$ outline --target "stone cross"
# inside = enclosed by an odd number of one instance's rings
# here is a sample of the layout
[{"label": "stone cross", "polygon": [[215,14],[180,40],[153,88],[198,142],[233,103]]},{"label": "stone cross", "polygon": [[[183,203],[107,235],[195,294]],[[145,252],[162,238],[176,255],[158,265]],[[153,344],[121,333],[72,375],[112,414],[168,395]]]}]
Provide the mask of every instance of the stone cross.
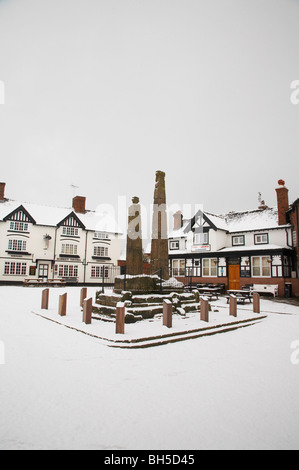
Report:
[{"label": "stone cross", "polygon": [[161,171],[156,171],[156,181],[154,195],[153,217],[151,249],[151,274],[157,274],[161,273],[162,278],[165,280],[169,280],[169,254],[168,239],[167,224],[166,201],[165,178],[165,173]]},{"label": "stone cross", "polygon": [[143,273],[143,259],[142,242],[141,219],[141,209],[138,196],[132,199],[132,204],[129,208],[128,215],[127,247],[126,256],[126,274],[131,275],[138,275]]}]

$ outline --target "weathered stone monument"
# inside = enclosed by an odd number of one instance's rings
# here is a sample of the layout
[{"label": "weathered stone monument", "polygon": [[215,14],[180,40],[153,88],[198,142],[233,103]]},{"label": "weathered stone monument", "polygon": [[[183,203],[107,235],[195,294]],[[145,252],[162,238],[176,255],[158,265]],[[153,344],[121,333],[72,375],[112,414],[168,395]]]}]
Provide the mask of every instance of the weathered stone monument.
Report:
[{"label": "weathered stone monument", "polygon": [[166,200],[165,177],[165,173],[161,171],[156,171],[156,181],[154,195],[153,217],[151,251],[151,274],[160,274],[164,280],[169,280],[169,261],[168,238],[167,223]]},{"label": "weathered stone monument", "polygon": [[126,253],[126,274],[131,275],[137,275],[142,274],[143,270],[143,258],[142,241],[141,218],[141,209],[138,196],[132,199],[132,204],[129,208],[128,219],[127,244]]}]

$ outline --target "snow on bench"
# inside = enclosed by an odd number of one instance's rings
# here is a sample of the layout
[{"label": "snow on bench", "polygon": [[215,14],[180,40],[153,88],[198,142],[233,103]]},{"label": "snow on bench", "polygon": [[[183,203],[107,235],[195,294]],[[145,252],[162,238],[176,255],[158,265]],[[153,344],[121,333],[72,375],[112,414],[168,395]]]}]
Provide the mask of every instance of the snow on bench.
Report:
[{"label": "snow on bench", "polygon": [[251,286],[251,292],[266,293],[271,293],[275,298],[278,294],[278,285],[260,284],[255,285],[255,283],[252,288]]}]

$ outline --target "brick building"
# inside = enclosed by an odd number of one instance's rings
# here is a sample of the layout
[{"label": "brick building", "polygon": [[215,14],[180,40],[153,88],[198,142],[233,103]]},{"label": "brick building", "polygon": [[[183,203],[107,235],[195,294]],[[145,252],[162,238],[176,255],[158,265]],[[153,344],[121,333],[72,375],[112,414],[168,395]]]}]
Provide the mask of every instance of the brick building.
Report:
[{"label": "brick building", "polygon": [[174,229],[169,235],[170,271],[171,276],[178,278],[182,282],[224,284],[227,289],[239,289],[246,285],[259,284],[271,284],[278,285],[280,297],[286,294],[286,285],[289,293],[291,288],[293,295],[299,295],[299,246],[298,227],[299,199],[290,206],[288,192],[284,182],[280,179],[277,191],[277,207],[268,208],[263,201],[257,210],[240,212],[231,212],[222,216],[199,210],[191,220],[185,220],[181,212],[174,215]]}]

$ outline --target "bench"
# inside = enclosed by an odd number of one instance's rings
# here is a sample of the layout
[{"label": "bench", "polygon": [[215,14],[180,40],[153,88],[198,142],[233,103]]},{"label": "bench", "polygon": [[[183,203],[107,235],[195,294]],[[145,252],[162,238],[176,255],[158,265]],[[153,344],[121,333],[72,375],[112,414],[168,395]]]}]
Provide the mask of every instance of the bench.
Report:
[{"label": "bench", "polygon": [[275,297],[278,296],[278,285],[260,284],[254,284],[252,288],[251,286],[251,291],[252,293],[255,292],[262,294],[271,294]]}]

